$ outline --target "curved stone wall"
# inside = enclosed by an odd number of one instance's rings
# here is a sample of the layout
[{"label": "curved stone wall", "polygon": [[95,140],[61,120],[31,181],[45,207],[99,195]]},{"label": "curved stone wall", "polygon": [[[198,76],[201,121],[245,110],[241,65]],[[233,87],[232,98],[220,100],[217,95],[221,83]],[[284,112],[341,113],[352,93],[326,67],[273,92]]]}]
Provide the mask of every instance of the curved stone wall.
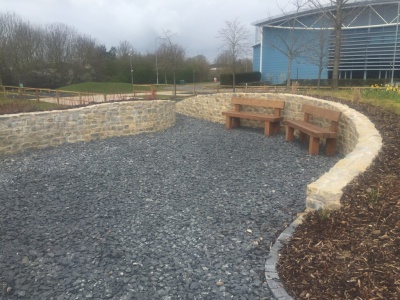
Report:
[{"label": "curved stone wall", "polygon": [[[186,99],[178,103],[176,107],[178,113],[200,118],[214,122],[225,123],[225,118],[220,112],[234,108],[231,104],[231,96],[273,99],[285,100],[285,107],[282,114],[285,119],[302,119],[304,115],[300,112],[302,104],[309,104],[317,106],[321,106],[329,109],[341,111],[342,113],[339,124],[338,141],[338,152],[346,156],[316,181],[308,185],[306,204],[308,208],[317,209],[321,208],[336,209],[340,208],[340,200],[343,193],[343,188],[358,175],[367,169],[379,152],[382,146],[382,139],[375,127],[364,115],[342,104],[305,96],[289,94],[229,94],[223,94],[201,95]],[[251,126],[258,126],[263,127],[262,123],[244,120],[241,124]]]},{"label": "curved stone wall", "polygon": [[31,149],[39,149],[69,143],[107,138],[115,136],[131,135],[146,132],[160,131],[175,125],[175,103],[171,101],[156,100],[158,101],[136,101],[107,103],[66,110],[26,113],[7,115],[0,115],[0,154],[12,154]]}]

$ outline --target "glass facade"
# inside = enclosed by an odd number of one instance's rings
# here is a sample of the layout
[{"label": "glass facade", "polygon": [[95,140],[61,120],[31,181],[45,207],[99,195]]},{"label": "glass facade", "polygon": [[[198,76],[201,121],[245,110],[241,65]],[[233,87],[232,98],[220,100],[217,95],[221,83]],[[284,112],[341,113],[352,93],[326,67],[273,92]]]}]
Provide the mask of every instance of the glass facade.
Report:
[{"label": "glass facade", "polygon": [[[391,26],[366,28],[346,29],[342,31],[342,42],[340,64],[340,78],[357,78],[361,79],[372,78],[390,78],[393,71],[396,78],[400,77],[400,42],[397,25]],[[333,35],[330,42],[329,55],[329,62],[333,61],[334,49],[334,37]]]}]

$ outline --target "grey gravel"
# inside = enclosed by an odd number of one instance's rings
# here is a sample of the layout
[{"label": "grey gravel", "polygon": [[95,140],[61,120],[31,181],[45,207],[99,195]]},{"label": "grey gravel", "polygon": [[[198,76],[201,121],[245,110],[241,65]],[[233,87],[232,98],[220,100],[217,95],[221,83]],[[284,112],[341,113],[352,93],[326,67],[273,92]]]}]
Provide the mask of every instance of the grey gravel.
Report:
[{"label": "grey gravel", "polygon": [[271,299],[264,277],[264,264],[271,244],[279,232],[293,220],[297,212],[305,210],[305,186],[328,170],[340,157],[309,156],[305,145],[285,143],[283,134],[268,138],[264,137],[261,129],[243,128],[227,131],[223,125],[178,115],[176,126],[163,132],[116,138],[86,143],[67,144],[59,147],[27,152],[19,155],[0,157],[0,298],[7,299]]}]

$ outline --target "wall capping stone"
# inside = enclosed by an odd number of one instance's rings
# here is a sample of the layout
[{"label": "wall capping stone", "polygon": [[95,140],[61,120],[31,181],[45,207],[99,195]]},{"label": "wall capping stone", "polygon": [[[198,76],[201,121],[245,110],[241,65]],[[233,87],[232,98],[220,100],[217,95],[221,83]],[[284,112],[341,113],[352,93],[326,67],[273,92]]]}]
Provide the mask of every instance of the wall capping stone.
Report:
[{"label": "wall capping stone", "polygon": [[[306,103],[340,111],[342,112],[339,124],[338,143],[338,151],[346,156],[338,162],[327,172],[318,179],[307,186],[306,199],[306,204],[307,208],[318,209],[322,208],[331,209],[339,209],[344,187],[349,183],[357,176],[368,168],[378,154],[382,146],[382,138],[372,122],[366,117],[360,113],[344,104],[329,101],[306,96],[291,94],[285,94],[263,93],[259,94],[231,93],[224,94],[200,95],[183,100],[177,104],[177,112],[187,115],[223,124],[225,123],[225,118],[221,113],[222,111],[232,109],[231,100],[232,96],[239,97],[250,97],[255,98],[278,99],[285,101],[285,107],[282,114],[285,119],[302,119],[303,114],[300,111],[302,104]],[[263,127],[261,123],[250,122],[243,121],[243,125]],[[257,108],[253,111],[259,111]]]}]

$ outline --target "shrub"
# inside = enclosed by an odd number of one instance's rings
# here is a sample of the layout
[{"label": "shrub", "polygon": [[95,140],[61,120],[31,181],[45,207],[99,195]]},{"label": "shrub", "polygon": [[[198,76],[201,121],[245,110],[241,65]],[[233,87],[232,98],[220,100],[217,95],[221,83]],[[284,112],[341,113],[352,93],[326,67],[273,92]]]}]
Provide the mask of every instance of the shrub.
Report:
[{"label": "shrub", "polygon": [[[249,72],[247,73],[239,73],[235,74],[235,84],[238,85],[248,83],[259,82],[261,79],[261,72]],[[220,79],[221,85],[233,85],[233,74],[221,74]]]}]

